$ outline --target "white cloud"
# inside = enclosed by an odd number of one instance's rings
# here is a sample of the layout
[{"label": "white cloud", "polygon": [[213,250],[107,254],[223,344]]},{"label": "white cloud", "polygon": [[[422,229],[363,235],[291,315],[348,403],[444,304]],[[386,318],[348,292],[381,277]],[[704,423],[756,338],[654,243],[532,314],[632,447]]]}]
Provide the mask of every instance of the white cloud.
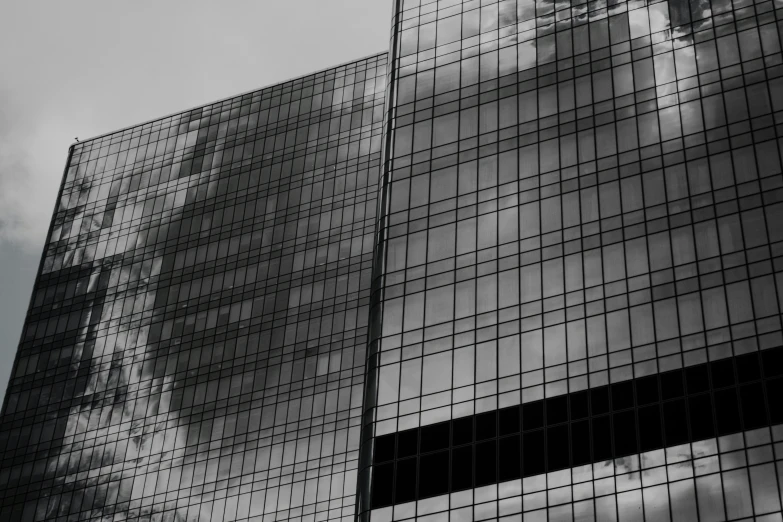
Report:
[{"label": "white cloud", "polygon": [[61,135],[65,132],[53,122],[36,122],[39,114],[25,114],[21,106],[16,104],[15,95],[6,93],[3,97],[7,104],[0,109],[0,246],[12,244],[26,250],[40,250],[51,215],[67,150],[63,145]]}]

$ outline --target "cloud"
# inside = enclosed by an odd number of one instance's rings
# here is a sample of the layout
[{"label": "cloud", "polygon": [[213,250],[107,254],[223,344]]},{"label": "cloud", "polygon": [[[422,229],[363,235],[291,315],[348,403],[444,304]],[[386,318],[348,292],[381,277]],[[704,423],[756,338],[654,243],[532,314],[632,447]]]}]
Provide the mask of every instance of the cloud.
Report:
[{"label": "cloud", "polygon": [[6,90],[0,92],[0,98],[6,101],[0,109],[0,245],[22,248],[27,251],[39,251],[49,223],[58,187],[57,180],[63,169],[65,149],[62,142],[63,129],[53,121],[43,121],[40,114],[27,112],[16,93]]}]

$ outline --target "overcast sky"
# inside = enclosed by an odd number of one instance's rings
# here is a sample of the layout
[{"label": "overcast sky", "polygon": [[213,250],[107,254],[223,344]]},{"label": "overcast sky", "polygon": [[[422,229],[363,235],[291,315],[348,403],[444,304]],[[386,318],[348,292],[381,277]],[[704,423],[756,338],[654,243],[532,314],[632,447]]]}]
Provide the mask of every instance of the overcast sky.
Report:
[{"label": "overcast sky", "polygon": [[0,394],[5,391],[69,146],[76,138],[84,139],[387,50],[391,0],[295,0],[136,0],[129,2],[98,0],[0,0]]}]

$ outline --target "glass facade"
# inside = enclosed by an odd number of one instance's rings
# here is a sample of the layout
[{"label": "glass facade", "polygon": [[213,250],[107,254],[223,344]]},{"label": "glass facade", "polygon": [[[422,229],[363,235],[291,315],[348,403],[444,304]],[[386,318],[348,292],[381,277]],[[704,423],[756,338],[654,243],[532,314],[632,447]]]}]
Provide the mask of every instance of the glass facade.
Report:
[{"label": "glass facade", "polygon": [[382,54],[81,143],[72,147],[0,422],[2,520],[244,520],[265,515],[278,519],[352,519],[354,511],[375,218],[383,122],[386,56]]},{"label": "glass facade", "polygon": [[0,517],[5,520],[198,520],[422,522],[505,521],[783,521],[783,169],[783,2],[771,1],[394,0],[389,52],[74,145],[71,152],[0,421]]},{"label": "glass facade", "polygon": [[781,2],[726,1],[402,0],[396,2],[391,34],[386,145],[372,303],[359,513],[364,521],[603,521],[780,520],[783,467],[783,364],[780,308],[783,303],[783,216],[780,142],[783,101]]}]

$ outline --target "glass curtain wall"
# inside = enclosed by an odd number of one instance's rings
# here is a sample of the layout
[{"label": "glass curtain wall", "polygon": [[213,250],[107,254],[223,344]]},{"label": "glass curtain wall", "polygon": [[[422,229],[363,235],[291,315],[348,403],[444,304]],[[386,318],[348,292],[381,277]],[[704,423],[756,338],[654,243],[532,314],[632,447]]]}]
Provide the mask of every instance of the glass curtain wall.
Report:
[{"label": "glass curtain wall", "polygon": [[384,181],[373,289],[359,512],[363,521],[574,520],[781,520],[782,416],[783,194],[780,140],[783,114],[782,3],[766,1],[399,0],[393,14]]},{"label": "glass curtain wall", "polygon": [[4,520],[254,520],[471,521],[780,521],[783,486],[783,169],[783,54],[783,4],[778,0],[436,0],[394,0],[389,52],[368,58],[72,145],[0,421],[0,517]]},{"label": "glass curtain wall", "polygon": [[0,421],[0,517],[4,520],[215,520],[350,520],[354,511],[377,187],[380,167],[386,56],[382,54],[80,143],[72,146]]}]

